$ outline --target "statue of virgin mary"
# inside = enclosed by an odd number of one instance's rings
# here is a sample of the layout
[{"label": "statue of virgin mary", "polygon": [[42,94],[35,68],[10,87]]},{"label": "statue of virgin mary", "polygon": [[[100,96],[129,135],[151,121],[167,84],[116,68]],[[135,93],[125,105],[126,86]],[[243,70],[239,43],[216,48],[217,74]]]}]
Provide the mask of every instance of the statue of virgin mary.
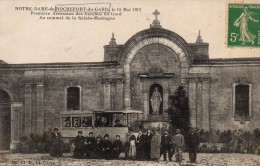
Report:
[{"label": "statue of virgin mary", "polygon": [[161,101],[162,103],[162,98],[160,92],[158,91],[158,87],[155,87],[155,88],[150,100],[153,113],[152,111],[152,114],[158,115],[159,113],[160,107]]}]

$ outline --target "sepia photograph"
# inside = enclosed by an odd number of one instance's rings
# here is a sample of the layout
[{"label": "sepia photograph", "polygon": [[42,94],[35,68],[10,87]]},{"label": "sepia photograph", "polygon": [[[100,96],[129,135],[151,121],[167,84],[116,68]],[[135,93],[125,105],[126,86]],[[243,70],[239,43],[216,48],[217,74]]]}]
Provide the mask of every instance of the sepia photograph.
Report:
[{"label": "sepia photograph", "polygon": [[256,0],[182,0],[122,0],[73,0],[0,0],[0,166],[60,165],[69,166],[147,166],[260,166],[260,1]]}]

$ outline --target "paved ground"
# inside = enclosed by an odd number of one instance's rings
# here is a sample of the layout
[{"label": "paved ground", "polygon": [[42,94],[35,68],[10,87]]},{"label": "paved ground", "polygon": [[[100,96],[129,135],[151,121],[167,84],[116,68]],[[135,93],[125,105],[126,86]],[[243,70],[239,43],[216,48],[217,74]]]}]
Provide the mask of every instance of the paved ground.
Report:
[{"label": "paved ground", "polygon": [[[47,166],[102,166],[145,166],[149,165],[154,166],[179,166],[179,163],[175,162],[166,162],[161,160],[158,164],[156,161],[141,161],[119,160],[101,160],[79,159],[74,159],[68,154],[64,154],[64,157],[60,158],[55,158],[51,157],[47,154],[10,154],[2,153],[0,156],[0,166],[27,166],[31,165],[42,166],[42,165]],[[260,155],[242,154],[207,154],[199,153],[196,166],[260,166]],[[184,155],[184,159],[181,165],[185,166],[189,166],[188,159],[188,155],[186,152]]]}]

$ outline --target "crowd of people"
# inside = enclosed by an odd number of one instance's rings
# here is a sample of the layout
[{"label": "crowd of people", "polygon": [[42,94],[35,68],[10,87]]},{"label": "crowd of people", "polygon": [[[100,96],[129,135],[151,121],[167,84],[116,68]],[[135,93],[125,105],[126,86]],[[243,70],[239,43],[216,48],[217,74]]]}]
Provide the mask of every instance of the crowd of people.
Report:
[{"label": "crowd of people", "polygon": [[[217,131],[191,130],[193,132],[182,132],[185,141],[177,137],[178,130],[164,131],[166,130],[157,131],[145,130],[145,134],[140,130],[138,134],[130,132],[127,134],[127,138],[122,138],[123,142],[121,140],[120,136],[112,135],[109,138],[109,135],[100,136],[96,136],[92,133],[89,133],[88,137],[84,137],[80,130],[78,134],[73,140],[67,141],[63,139],[61,133],[59,133],[57,128],[50,129],[42,135],[31,134],[29,138],[25,137],[21,138],[21,142],[17,146],[17,152],[24,153],[46,153],[50,152],[50,155],[54,157],[61,157],[63,152],[69,152],[71,147],[71,142],[75,145],[74,154],[74,158],[99,158],[116,159],[121,154],[121,159],[123,156],[127,159],[144,160],[158,159],[161,155],[165,161],[168,157],[168,160],[174,159],[177,161],[182,151],[188,152],[190,159],[192,162],[196,161],[197,152],[208,153],[245,153],[260,154],[260,129],[256,129],[252,131],[234,130]],[[116,141],[112,142],[109,140],[116,140]],[[176,133],[171,135],[168,133]]]},{"label": "crowd of people", "polygon": [[[133,160],[151,160],[160,161],[162,155],[165,162],[167,159],[171,162],[174,157],[176,162],[181,162],[185,142],[184,138],[179,129],[176,129],[175,135],[171,136],[166,129],[162,135],[159,129],[155,129],[152,131],[148,129],[145,134],[140,130],[137,136],[132,132],[127,133],[126,140],[124,144],[121,140],[120,135],[115,135],[116,139],[112,142],[110,138],[109,134],[105,134],[103,138],[99,135],[95,137],[92,131],[89,133],[88,137],[83,136],[83,132],[78,130],[78,135],[75,137],[74,142],[73,157],[78,158],[112,159],[118,159],[121,153],[126,155],[123,158]],[[186,142],[186,144],[189,154],[190,162],[196,162],[196,157],[199,143],[197,137],[193,131],[186,137],[191,141]],[[53,134],[52,132],[53,145],[50,150],[50,155],[56,157],[61,157],[62,155],[59,144],[62,140],[57,128],[55,128]]]},{"label": "crowd of people", "polygon": [[93,158],[102,159],[100,158],[109,159],[114,159],[118,158],[122,150],[123,146],[123,144],[121,140],[119,135],[116,135],[116,140],[113,142],[109,140],[109,134],[105,134],[103,138],[103,140],[100,135],[95,138],[93,134],[93,132],[90,132],[88,137],[86,138],[82,135],[82,131],[78,131],[78,135],[76,137],[74,141],[75,148],[73,157],[78,158]]}]

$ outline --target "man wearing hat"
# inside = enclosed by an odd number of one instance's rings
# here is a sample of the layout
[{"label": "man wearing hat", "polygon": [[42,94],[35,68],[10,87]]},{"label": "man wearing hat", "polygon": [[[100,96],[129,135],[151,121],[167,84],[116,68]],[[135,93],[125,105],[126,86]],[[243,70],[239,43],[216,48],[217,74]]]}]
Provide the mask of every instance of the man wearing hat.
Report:
[{"label": "man wearing hat", "polygon": [[112,127],[124,127],[124,125],[120,124],[120,120],[118,119],[115,120],[115,125]]},{"label": "man wearing hat", "polygon": [[51,135],[51,143],[50,152],[50,156],[55,157],[60,157],[64,156],[62,154],[62,148],[63,142],[61,134],[58,132],[58,128],[54,128],[53,131],[53,133]]},{"label": "man wearing hat", "polygon": [[85,139],[86,138],[82,135],[82,131],[78,131],[78,134],[75,139],[74,142],[75,145],[74,154],[73,156],[76,158],[83,158],[84,156]]},{"label": "man wearing hat", "polygon": [[96,141],[95,136],[94,138],[93,132],[90,132],[89,135],[89,137],[87,137],[86,142],[87,142],[86,151],[86,157],[91,158],[92,158],[94,154],[93,153],[95,147]]},{"label": "man wearing hat", "polygon": [[182,134],[180,134],[180,130],[178,129],[176,129],[176,135],[173,136],[173,141],[172,141],[174,145],[175,149],[176,162],[181,162],[182,160],[183,147],[184,143],[184,138]]},{"label": "man wearing hat", "polygon": [[172,139],[170,135],[168,135],[168,131],[166,130],[165,130],[163,135],[161,137],[161,150],[160,154],[161,152],[160,157],[162,154],[165,162],[166,160],[166,154],[168,151],[168,155],[169,161],[171,161],[171,157],[172,157],[171,153],[172,145]]},{"label": "man wearing hat", "polygon": [[112,150],[112,143],[109,139],[109,135],[107,134],[104,135],[104,140],[102,144],[103,152],[102,150],[103,154],[102,152],[104,158],[107,159],[111,159],[112,157],[112,153],[113,155]]}]

